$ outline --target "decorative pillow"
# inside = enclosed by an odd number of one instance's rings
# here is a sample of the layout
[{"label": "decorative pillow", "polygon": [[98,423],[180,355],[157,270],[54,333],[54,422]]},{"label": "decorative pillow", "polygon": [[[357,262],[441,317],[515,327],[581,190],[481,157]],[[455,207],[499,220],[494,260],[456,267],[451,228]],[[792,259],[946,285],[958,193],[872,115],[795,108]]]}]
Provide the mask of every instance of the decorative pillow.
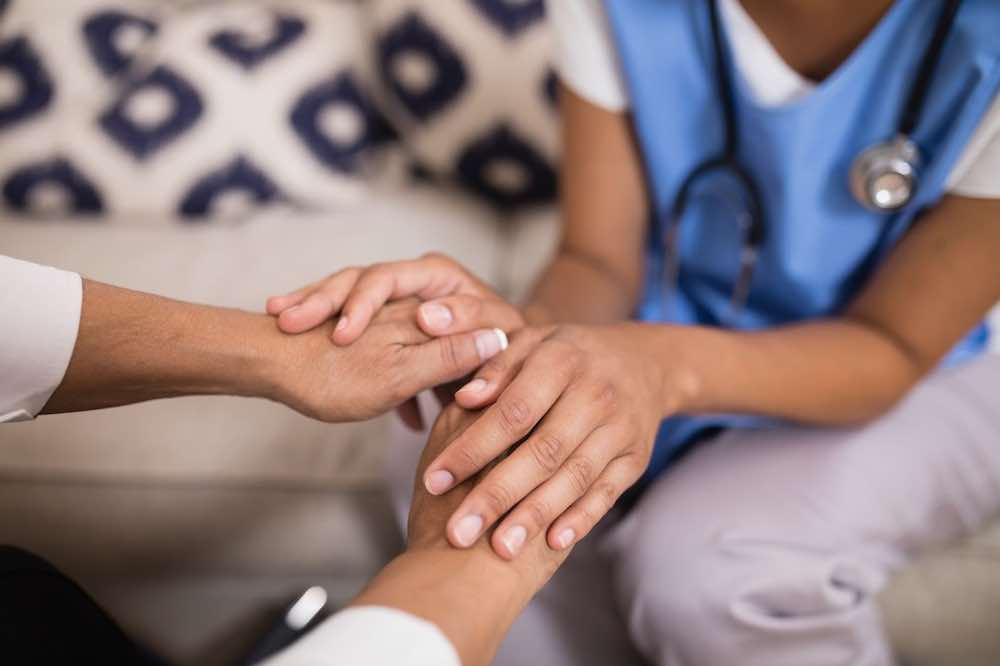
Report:
[{"label": "decorative pillow", "polygon": [[193,220],[211,217],[240,217],[253,208],[276,203],[320,207],[355,199],[377,162],[370,159],[393,137],[371,100],[373,73],[364,63],[368,50],[362,35],[363,21],[356,3],[325,0],[266,0],[203,4],[148,0],[70,0],[54,4],[37,0],[9,0],[0,29],[0,198],[7,207],[26,214],[176,215]]},{"label": "decorative pillow", "polygon": [[385,89],[387,113],[394,122],[420,171],[431,176],[452,178],[500,208],[553,200],[557,190],[558,130],[555,77],[552,68],[552,35],[545,19],[544,0],[367,0],[375,35],[376,61]]}]

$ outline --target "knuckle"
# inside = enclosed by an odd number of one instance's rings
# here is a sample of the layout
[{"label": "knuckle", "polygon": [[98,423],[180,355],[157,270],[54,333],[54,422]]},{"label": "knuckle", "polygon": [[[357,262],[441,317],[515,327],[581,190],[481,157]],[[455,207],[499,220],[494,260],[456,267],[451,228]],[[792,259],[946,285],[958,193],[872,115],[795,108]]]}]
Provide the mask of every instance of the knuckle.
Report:
[{"label": "knuckle", "polygon": [[409,376],[398,367],[394,366],[386,372],[385,383],[387,387],[386,394],[392,403],[400,403],[412,397],[419,391],[419,387],[414,386],[414,382],[411,376]]},{"label": "knuckle", "polygon": [[492,516],[499,516],[505,514],[513,506],[514,500],[513,495],[507,486],[497,481],[495,481],[483,487],[482,494],[483,500],[487,509]]},{"label": "knuckle", "polygon": [[423,255],[422,259],[432,264],[442,267],[449,267],[454,265],[455,263],[453,259],[444,253],[437,251],[432,251]]},{"label": "knuckle", "polygon": [[521,397],[507,397],[497,403],[498,409],[498,414],[501,425],[509,435],[520,437],[527,432],[531,425],[531,410],[527,402]]},{"label": "knuckle", "polygon": [[587,355],[576,345],[570,341],[558,339],[554,339],[547,342],[547,351],[558,363],[560,367],[568,369],[575,376],[581,373],[587,361]]},{"label": "knuckle", "polygon": [[501,358],[502,354],[492,358],[482,366],[480,375],[483,376],[495,377],[505,375],[509,366],[505,360]]},{"label": "knuckle", "polygon": [[356,285],[356,288],[366,289],[376,280],[380,274],[382,266],[381,264],[374,264],[360,271]]},{"label": "knuckle", "polygon": [[537,466],[550,476],[558,469],[561,459],[561,453],[564,447],[563,440],[558,436],[549,432],[543,432],[529,440],[527,446]]},{"label": "knuckle", "polygon": [[461,357],[456,340],[453,338],[444,338],[439,340],[438,344],[441,362],[443,367],[448,370],[453,370],[459,368],[461,364]]},{"label": "knuckle", "polygon": [[599,517],[596,511],[590,504],[585,503],[578,508],[579,520],[586,530],[591,529],[599,521]]},{"label": "knuckle", "polygon": [[606,381],[598,383],[594,389],[592,400],[596,408],[601,411],[606,415],[610,414],[617,410],[619,403],[619,390],[615,384],[609,381]]},{"label": "knuckle", "polygon": [[482,467],[484,463],[482,457],[477,450],[468,445],[460,445],[454,447],[451,455],[457,464],[459,469],[472,473]]},{"label": "knuckle", "polygon": [[359,266],[351,265],[335,273],[328,278],[327,279],[327,283],[341,277],[357,277],[365,270]]},{"label": "knuckle", "polygon": [[594,401],[600,404],[613,405],[617,403],[619,390],[616,385],[608,380],[597,384],[594,395]]},{"label": "knuckle", "polygon": [[566,461],[564,468],[578,496],[582,496],[590,486],[592,482],[594,473],[594,465],[590,460],[582,456],[575,456]]},{"label": "knuckle", "polygon": [[537,529],[542,530],[552,521],[553,515],[550,507],[544,500],[538,499],[530,499],[522,503],[522,508],[527,518],[527,521]]},{"label": "knuckle", "polygon": [[597,483],[593,489],[596,501],[604,513],[611,510],[616,502],[619,495],[618,490],[616,485],[610,481],[605,480]]}]

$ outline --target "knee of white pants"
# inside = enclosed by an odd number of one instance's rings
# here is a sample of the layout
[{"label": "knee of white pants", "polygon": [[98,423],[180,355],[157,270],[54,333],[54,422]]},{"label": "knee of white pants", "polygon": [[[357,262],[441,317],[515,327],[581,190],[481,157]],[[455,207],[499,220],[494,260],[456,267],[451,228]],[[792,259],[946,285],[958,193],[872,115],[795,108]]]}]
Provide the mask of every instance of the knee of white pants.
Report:
[{"label": "knee of white pants", "polygon": [[884,574],[859,554],[826,542],[813,525],[740,524],[739,513],[691,511],[682,505],[664,511],[661,503],[657,515],[632,515],[623,529],[630,534],[619,549],[618,581],[632,636],[646,656],[662,666],[712,666],[724,663],[751,666],[851,665],[880,666],[891,663],[878,621],[873,595],[884,585]]}]

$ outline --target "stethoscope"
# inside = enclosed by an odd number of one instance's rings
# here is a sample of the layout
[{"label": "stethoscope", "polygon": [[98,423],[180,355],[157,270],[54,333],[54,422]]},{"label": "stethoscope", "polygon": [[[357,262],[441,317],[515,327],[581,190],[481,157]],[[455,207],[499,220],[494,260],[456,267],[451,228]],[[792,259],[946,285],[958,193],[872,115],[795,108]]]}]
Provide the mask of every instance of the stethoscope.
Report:
[{"label": "stethoscope", "polygon": [[[743,241],[739,262],[739,273],[731,298],[731,316],[738,317],[748,298],[754,272],[767,231],[766,213],[758,184],[738,158],[739,139],[732,82],[725,58],[717,0],[708,0],[716,84],[724,124],[724,146],[721,153],[700,163],[682,182],[672,206],[663,242],[665,247],[664,277],[668,290],[676,284],[679,268],[678,238],[680,223],[686,210],[694,187],[705,175],[726,172],[744,192],[746,206],[737,219]],[[923,56],[917,75],[908,94],[895,137],[864,150],[853,162],[849,176],[849,187],[856,201],[870,211],[887,214],[900,210],[912,201],[919,185],[922,162],[920,150],[911,137],[921,117],[929,87],[946,39],[954,22],[961,0],[946,0],[933,36]]]}]

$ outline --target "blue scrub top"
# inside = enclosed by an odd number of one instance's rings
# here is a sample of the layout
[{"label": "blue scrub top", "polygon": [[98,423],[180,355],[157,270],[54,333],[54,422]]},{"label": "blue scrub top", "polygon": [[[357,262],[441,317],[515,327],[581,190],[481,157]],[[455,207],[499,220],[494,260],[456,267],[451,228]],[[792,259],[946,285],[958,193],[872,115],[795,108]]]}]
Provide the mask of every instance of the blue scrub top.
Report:
[{"label": "blue scrub top", "polygon": [[[758,105],[729,56],[726,63],[734,83],[736,119],[740,139],[739,158],[759,183],[769,225],[745,309],[738,319],[730,322],[730,298],[737,278],[743,238],[737,222],[743,204],[723,177],[700,184],[680,225],[678,283],[671,289],[664,284],[662,232],[679,187],[692,169],[723,148],[724,121],[717,97],[708,8],[704,0],[607,0],[605,5],[616,41],[653,202],[645,294],[637,316],[648,321],[757,329],[838,314],[855,295],[922,210],[935,204],[944,194],[946,179],[1000,89],[1000,6],[995,0],[964,0],[939,60],[919,124],[912,137],[924,157],[920,188],[911,204],[891,215],[869,211],[855,201],[848,186],[849,166],[864,149],[894,137],[908,92],[944,3],[925,0],[898,0],[852,55],[805,99],[773,108]],[[760,427],[761,419],[738,415],[669,418],[661,429],[649,473],[656,473],[668,464],[685,444],[707,427]],[[971,357],[984,348],[989,332],[981,325],[953,350],[948,363]]]}]

